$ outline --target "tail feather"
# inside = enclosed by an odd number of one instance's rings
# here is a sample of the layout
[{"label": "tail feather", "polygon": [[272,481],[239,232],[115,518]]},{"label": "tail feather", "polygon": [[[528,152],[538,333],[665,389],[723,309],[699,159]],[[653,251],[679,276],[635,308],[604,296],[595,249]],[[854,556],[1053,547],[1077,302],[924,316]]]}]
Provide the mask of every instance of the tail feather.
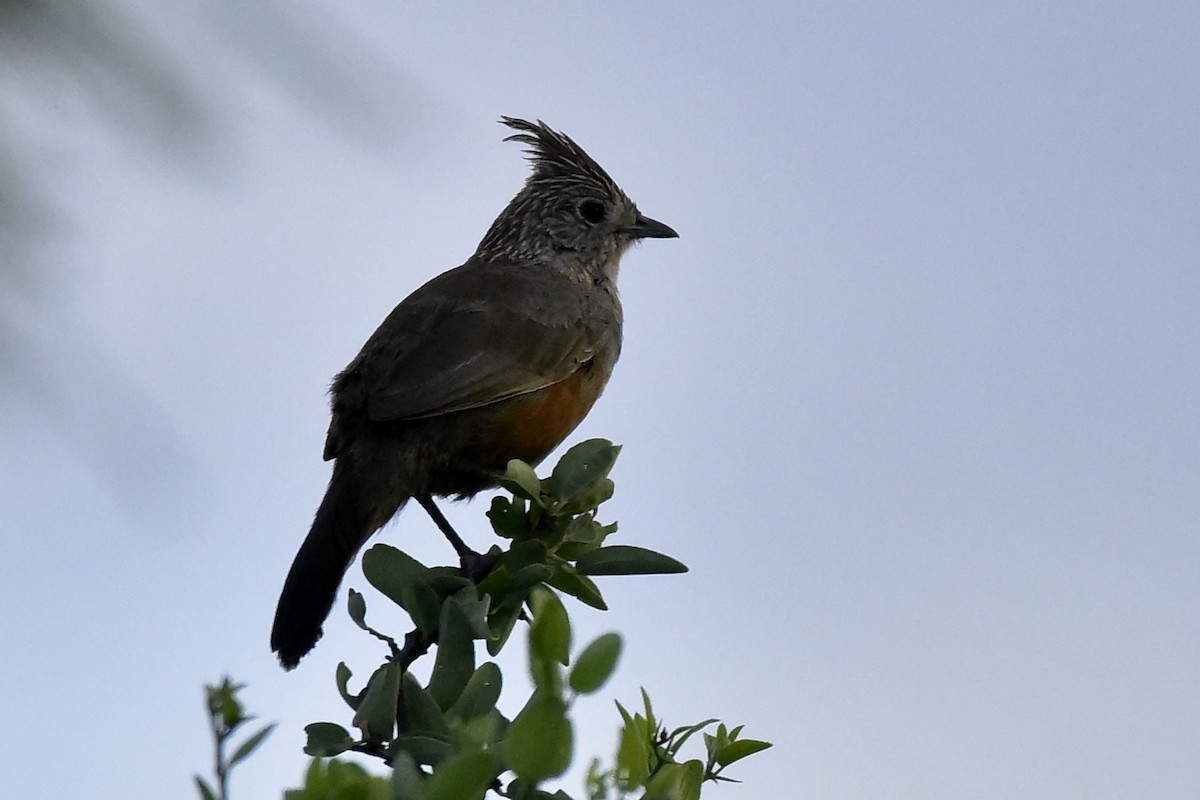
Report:
[{"label": "tail feather", "polygon": [[285,669],[292,669],[315,645],[322,635],[322,626],[334,603],[340,583],[356,554],[378,525],[373,508],[358,497],[349,476],[335,467],[329,487],[318,509],[312,526],[291,566],[278,603],[271,635],[271,646]]}]

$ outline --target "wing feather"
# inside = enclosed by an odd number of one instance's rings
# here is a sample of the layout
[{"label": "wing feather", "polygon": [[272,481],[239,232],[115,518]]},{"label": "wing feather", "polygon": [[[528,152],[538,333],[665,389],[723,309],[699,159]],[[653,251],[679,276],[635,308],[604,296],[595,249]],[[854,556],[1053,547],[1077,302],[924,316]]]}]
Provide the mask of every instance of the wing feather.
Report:
[{"label": "wing feather", "polygon": [[439,275],[400,304],[366,345],[360,359],[363,370],[366,410],[370,419],[377,422],[419,419],[480,407],[541,389],[567,378],[592,358],[596,344],[596,331],[590,329],[580,310],[563,305],[561,298],[573,296],[573,292],[555,292],[555,283],[544,274],[531,281],[527,269],[489,270],[462,268]]}]

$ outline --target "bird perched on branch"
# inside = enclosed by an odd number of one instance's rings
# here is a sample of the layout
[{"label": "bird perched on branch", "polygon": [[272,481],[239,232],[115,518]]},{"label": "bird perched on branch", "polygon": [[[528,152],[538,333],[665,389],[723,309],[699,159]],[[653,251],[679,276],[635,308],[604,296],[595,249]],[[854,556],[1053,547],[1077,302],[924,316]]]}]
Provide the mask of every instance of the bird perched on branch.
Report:
[{"label": "bird perched on branch", "polygon": [[323,458],[334,461],[331,479],[308,535],[291,565],[276,611],[270,644],[285,668],[292,669],[317,643],[345,572],[365,541],[413,498],[422,505],[454,545],[465,565],[471,555],[434,503],[434,496],[466,498],[493,486],[511,458],[538,464],[582,421],[606,386],[622,346],[622,311],[616,287],[619,261],[633,243],[644,238],[675,238],[674,229],[643,215],[600,165],[570,138],[539,123],[504,116],[501,122],[517,132],[506,138],[526,145],[533,173],[486,233],[474,254],[461,266],[438,275],[408,296],[393,310],[331,386],[332,415]]}]

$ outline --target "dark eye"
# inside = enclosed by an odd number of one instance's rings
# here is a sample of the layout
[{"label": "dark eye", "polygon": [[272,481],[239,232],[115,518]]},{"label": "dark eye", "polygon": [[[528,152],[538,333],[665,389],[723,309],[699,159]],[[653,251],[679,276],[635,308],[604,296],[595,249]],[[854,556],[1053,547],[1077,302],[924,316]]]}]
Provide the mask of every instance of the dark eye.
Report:
[{"label": "dark eye", "polygon": [[589,199],[581,202],[578,208],[579,213],[583,220],[588,223],[593,225],[603,221],[605,218],[605,209],[602,203],[593,199]]}]

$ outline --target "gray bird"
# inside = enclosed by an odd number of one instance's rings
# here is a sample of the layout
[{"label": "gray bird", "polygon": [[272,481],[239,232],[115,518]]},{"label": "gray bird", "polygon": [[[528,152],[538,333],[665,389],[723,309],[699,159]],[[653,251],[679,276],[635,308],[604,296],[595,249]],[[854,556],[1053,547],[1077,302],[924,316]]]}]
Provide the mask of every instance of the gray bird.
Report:
[{"label": "gray bird", "polygon": [[675,230],[643,215],[609,175],[570,138],[539,123],[504,116],[501,122],[518,132],[506,138],[527,145],[533,173],[486,233],[474,254],[461,266],[437,276],[412,293],[396,307],[332,384],[332,415],[323,458],[334,461],[330,483],[309,532],[290,568],[277,607],[270,643],[285,668],[292,669],[317,643],[346,569],[367,539],[415,497],[465,557],[468,553],[432,500],[436,495],[466,498],[493,486],[511,458],[537,465],[580,423],[605,388],[622,347],[622,311],[615,283],[621,258],[633,243],[644,238],[676,238]]}]

